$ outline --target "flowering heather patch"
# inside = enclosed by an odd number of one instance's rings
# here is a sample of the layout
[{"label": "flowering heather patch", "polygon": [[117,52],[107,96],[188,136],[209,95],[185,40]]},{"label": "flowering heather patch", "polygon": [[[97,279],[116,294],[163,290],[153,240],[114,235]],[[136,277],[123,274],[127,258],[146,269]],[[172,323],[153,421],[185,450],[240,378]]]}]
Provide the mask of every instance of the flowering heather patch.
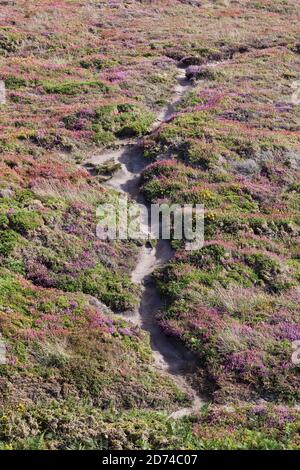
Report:
[{"label": "flowering heather patch", "polygon": [[[90,146],[94,143],[103,146],[116,139],[116,131],[109,126],[125,129],[133,135],[147,131],[153,118],[150,110],[157,106],[163,95],[169,95],[169,86],[173,83],[174,63],[160,60],[160,54],[149,53],[151,48],[135,24],[127,19],[129,13],[136,14],[135,4],[128,8],[122,3],[114,10],[112,19],[110,4],[94,2],[84,3],[74,0],[71,6],[68,1],[63,0],[53,9],[49,2],[44,0],[38,3],[29,1],[25,5],[21,2],[2,6],[0,48],[1,77],[7,89],[7,105],[1,108],[0,123],[5,126],[0,142],[1,150],[38,147],[67,151]],[[109,116],[110,123],[106,122],[105,109],[112,105],[134,107],[136,115],[126,112]],[[140,13],[135,21],[141,21],[144,15],[145,8],[139,4]],[[132,37],[132,45],[128,45],[126,37]],[[123,35],[116,32],[124,30]],[[143,94],[146,86],[148,93]]]},{"label": "flowering heather patch", "polygon": [[162,294],[169,299],[169,307],[159,315],[158,320],[167,333],[178,337],[197,353],[207,369],[207,376],[214,385],[213,398],[217,401],[244,399],[252,400],[261,396],[267,399],[277,399],[282,400],[299,399],[297,367],[291,362],[292,342],[299,339],[299,302],[292,297],[297,280],[291,280],[288,268],[266,254],[259,253],[257,249],[252,254],[244,254],[235,247],[218,243],[206,244],[200,252],[178,252],[174,261],[165,269],[157,273],[157,278]]},{"label": "flowering heather patch", "polygon": [[201,448],[206,449],[224,449],[229,450],[238,449],[243,450],[248,449],[262,450],[299,449],[299,443],[298,429],[299,425],[299,415],[296,410],[283,406],[272,406],[264,403],[256,406],[245,406],[229,407],[221,409],[217,407],[209,407],[205,413],[199,418],[194,426],[194,434],[199,439],[202,444]]},{"label": "flowering heather patch", "polygon": [[[211,52],[207,57],[192,55],[182,60],[187,67],[187,76],[194,84],[192,91],[185,98],[171,119],[145,140],[145,156],[155,161],[143,172],[142,189],[148,201],[205,204],[205,244],[202,250],[186,254],[178,240],[172,243],[177,250],[175,258],[167,267],[158,271],[156,276],[162,295],[169,299],[169,305],[160,313],[158,320],[167,334],[176,336],[198,354],[201,362],[205,367],[208,380],[214,385],[212,397],[215,401],[254,400],[263,397],[269,400],[299,400],[298,368],[291,362],[292,342],[299,339],[299,302],[291,300],[291,295],[299,286],[299,200],[298,193],[300,146],[299,107],[291,102],[292,83],[300,73],[299,57],[287,36],[280,45],[258,33],[255,40],[248,37],[256,29],[247,22],[244,46],[226,57],[225,48],[215,55]],[[238,14],[241,22],[241,10],[228,10],[228,19]],[[273,23],[267,5],[264,11],[267,20]],[[295,17],[292,8],[286,14],[292,22]],[[288,103],[283,109],[278,103]],[[273,25],[281,34],[281,27]]]},{"label": "flowering heather patch", "polygon": [[93,295],[118,311],[133,308],[136,302],[135,298],[136,290],[124,272],[128,265],[128,255],[134,256],[136,249],[133,244],[123,245],[115,243],[114,247],[107,243],[99,242],[96,236],[96,221],[95,213],[97,205],[109,196],[97,181],[90,182],[85,171],[73,166],[68,160],[59,160],[53,155],[41,159],[36,163],[33,157],[16,158],[8,153],[2,162],[3,171],[11,184],[15,175],[18,184],[10,185],[9,193],[0,199],[0,254],[2,265],[24,275],[38,285],[45,287],[54,287],[73,292],[80,291]]},{"label": "flowering heather patch", "polygon": [[[129,401],[134,402],[136,407],[168,407],[185,398],[176,396],[174,388],[168,381],[161,385],[161,378],[151,370],[151,355],[147,339],[138,328],[128,324],[122,319],[113,315],[107,307],[91,297],[78,293],[67,293],[54,289],[46,289],[34,285],[20,276],[11,274],[8,270],[0,268],[0,320],[2,336],[6,342],[7,358],[6,365],[1,366],[0,387],[2,391],[0,403],[0,409],[7,412],[21,404],[26,407],[40,403],[48,407],[54,399],[62,403],[66,400],[85,400],[104,410],[112,406],[127,407]],[[143,384],[150,376],[151,382],[146,389]],[[4,422],[0,420],[2,437]],[[122,386],[122,397],[118,392]],[[34,433],[33,427],[29,433]]]},{"label": "flowering heather patch", "polygon": [[[295,101],[295,85],[299,80],[299,10],[296,0],[238,0],[225,6],[223,2],[172,0],[132,1],[27,0],[1,3],[0,28],[0,81],[5,84],[5,103],[0,104],[0,332],[6,343],[8,363],[0,366],[0,449],[133,449],[298,448],[296,412],[284,405],[267,406],[260,398],[274,402],[299,401],[298,367],[291,362],[292,341],[299,340],[299,171],[300,167],[299,106]],[[157,319],[165,331],[194,351],[203,367],[201,377],[194,374],[194,383],[201,388],[204,375],[214,403],[236,403],[234,409],[211,406],[200,415],[169,424],[168,411],[186,406],[186,397],[172,384],[153,370],[148,339],[136,328],[111,313],[135,309],[139,292],[129,279],[137,253],[136,244],[99,241],[95,235],[95,209],[100,203],[114,201],[113,192],[102,187],[102,175],[91,176],[78,165],[100,148],[112,147],[122,139],[135,139],[144,137],[145,156],[153,162],[142,176],[142,190],[149,201],[205,203],[206,241],[202,251],[187,253],[175,240],[176,258],[155,276],[167,304]],[[149,135],[157,111],[167,104],[176,81],[176,65],[185,66],[193,87],[168,121]],[[259,403],[247,406],[239,400]]]}]

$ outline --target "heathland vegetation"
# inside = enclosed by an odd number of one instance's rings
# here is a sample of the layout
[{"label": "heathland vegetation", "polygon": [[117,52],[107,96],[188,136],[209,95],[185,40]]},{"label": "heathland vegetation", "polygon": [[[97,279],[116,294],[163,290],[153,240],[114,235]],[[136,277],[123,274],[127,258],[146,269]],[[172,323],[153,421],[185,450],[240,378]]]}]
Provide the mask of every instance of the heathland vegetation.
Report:
[{"label": "heathland vegetation", "polygon": [[[0,1],[0,78],[6,85],[6,103],[0,105],[0,332],[5,343],[7,363],[0,366],[0,449],[176,449],[280,449],[299,448],[299,366],[292,362],[293,342],[300,339],[299,309],[300,293],[300,179],[300,101],[298,91],[300,72],[299,6],[297,0],[193,0],[109,0],[9,1]],[[141,190],[148,202],[200,203],[205,205],[205,246],[200,250],[188,252],[174,240],[175,258],[153,275],[166,305],[156,318],[162,329],[195,353],[199,366],[190,379],[195,389],[209,397],[209,404],[196,414],[176,420],[168,419],[169,413],[187,405],[190,399],[169,379],[154,368],[148,335],[121,315],[137,307],[141,290],[130,280],[139,248],[135,242],[103,241],[96,238],[96,206],[115,199],[115,192],[104,186],[101,171],[93,176],[81,165],[88,157],[104,149],[117,147],[123,140],[143,138],[144,157],[149,164],[141,178]],[[184,67],[193,86],[168,121],[151,133],[156,114],[169,101],[176,79],[178,65]]]}]

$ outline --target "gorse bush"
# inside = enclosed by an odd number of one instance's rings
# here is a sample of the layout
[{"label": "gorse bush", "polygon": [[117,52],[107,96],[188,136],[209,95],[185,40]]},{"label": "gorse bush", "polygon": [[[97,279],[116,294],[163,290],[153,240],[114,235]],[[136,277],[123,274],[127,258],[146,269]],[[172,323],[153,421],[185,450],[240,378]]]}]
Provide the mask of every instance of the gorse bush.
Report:
[{"label": "gorse bush", "polygon": [[[4,449],[28,449],[35,450],[58,449],[81,450],[121,450],[126,449],[137,450],[146,449],[160,450],[186,447],[190,449],[213,450],[228,449],[253,450],[298,449],[297,430],[298,423],[297,414],[287,407],[250,406],[233,408],[230,412],[212,407],[207,408],[199,417],[172,421],[163,413],[147,411],[104,412],[81,402],[68,401],[64,404],[51,402],[45,408],[38,405],[34,407],[19,406],[9,411],[6,416],[0,416],[2,445]],[[35,433],[30,436],[32,427]],[[6,425],[11,422],[11,426]]]},{"label": "gorse bush", "polygon": [[11,253],[14,248],[17,244],[19,240],[18,234],[14,231],[5,229],[7,230],[0,230],[0,254],[5,256]]}]

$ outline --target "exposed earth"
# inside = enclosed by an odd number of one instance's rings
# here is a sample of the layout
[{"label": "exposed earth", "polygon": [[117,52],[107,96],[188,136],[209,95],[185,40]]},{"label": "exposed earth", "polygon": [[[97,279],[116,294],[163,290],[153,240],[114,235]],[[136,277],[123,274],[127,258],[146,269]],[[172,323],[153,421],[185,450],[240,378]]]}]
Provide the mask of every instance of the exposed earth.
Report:
[{"label": "exposed earth", "polygon": [[[182,0],[61,0],[55,3],[45,0],[0,1],[0,328],[1,338],[0,391],[0,449],[299,449],[299,372],[297,345],[300,340],[299,306],[300,294],[299,216],[300,124],[299,76],[300,70],[299,3],[295,0],[186,1]],[[163,240],[151,244],[128,240],[102,240],[97,237],[97,208],[104,203],[116,205],[119,192],[140,203],[203,204],[205,208],[205,244],[200,250],[185,251],[185,241]]]}]

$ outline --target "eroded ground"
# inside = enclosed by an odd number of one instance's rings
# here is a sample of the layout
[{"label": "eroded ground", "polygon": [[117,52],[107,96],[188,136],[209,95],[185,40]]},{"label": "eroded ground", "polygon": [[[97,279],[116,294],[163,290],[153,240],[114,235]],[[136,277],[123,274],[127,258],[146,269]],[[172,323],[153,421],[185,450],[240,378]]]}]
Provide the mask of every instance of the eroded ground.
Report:
[{"label": "eroded ground", "polygon": [[[298,4],[295,0],[215,2],[199,1],[59,1],[53,11],[53,2],[1,1],[0,66],[6,89],[6,105],[0,105],[1,132],[0,247],[0,330],[7,347],[7,364],[1,367],[0,441],[3,448],[292,448],[300,447],[297,435],[299,376],[291,358],[293,341],[299,338],[299,97],[297,93],[300,49]],[[119,139],[133,140],[144,136],[144,156],[151,166],[143,174],[142,191],[149,202],[159,199],[206,204],[206,246],[199,252],[187,252],[177,245],[175,259],[156,274],[158,286],[168,303],[157,319],[165,331],[179,339],[198,356],[202,372],[193,378],[194,386],[209,393],[212,404],[194,416],[170,422],[169,413],[188,405],[188,400],[170,379],[163,377],[153,368],[149,341],[142,331],[114,314],[134,310],[139,301],[139,288],[130,280],[139,249],[134,243],[105,243],[95,238],[97,204],[114,200],[114,192],[103,185],[103,173],[93,176],[79,165],[94,155],[119,144]],[[188,77],[195,85],[170,120],[149,135],[158,114],[170,100],[176,81],[178,63],[188,67]]]}]

